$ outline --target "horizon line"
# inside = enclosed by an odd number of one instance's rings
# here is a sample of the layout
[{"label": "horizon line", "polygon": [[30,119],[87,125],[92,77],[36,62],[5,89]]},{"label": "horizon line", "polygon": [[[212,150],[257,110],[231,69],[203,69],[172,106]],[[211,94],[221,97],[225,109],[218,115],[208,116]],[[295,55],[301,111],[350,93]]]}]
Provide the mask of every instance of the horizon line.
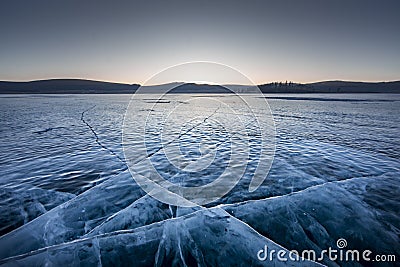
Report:
[{"label": "horizon line", "polygon": [[202,82],[196,81],[172,81],[163,83],[155,84],[151,84],[131,83],[115,81],[107,80],[101,80],[85,78],[67,77],[61,78],[51,78],[27,80],[0,80],[0,82],[20,83],[24,83],[46,81],[69,80],[77,80],[84,81],[99,82],[124,85],[134,86],[132,85],[147,86],[153,86],[169,84],[176,83],[188,84],[207,85],[237,85],[246,86],[265,85],[278,82],[279,83],[291,82],[295,84],[310,84],[326,82],[341,82],[364,83],[383,83],[400,82],[400,79],[394,80],[344,80],[336,79],[322,80],[303,82],[299,82],[291,80],[277,80],[259,83],[254,84],[250,84],[228,83],[230,82],[225,83],[217,84],[213,82],[201,81]]}]

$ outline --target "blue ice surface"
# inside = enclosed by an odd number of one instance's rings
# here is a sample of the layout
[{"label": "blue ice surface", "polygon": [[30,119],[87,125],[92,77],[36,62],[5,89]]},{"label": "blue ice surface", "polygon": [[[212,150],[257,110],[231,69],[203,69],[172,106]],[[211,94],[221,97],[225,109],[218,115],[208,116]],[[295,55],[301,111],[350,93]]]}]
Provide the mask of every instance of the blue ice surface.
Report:
[{"label": "blue ice surface", "polygon": [[[249,194],[248,185],[257,164],[258,145],[257,129],[248,128],[254,136],[250,141],[250,157],[244,176],[232,190],[220,199],[201,208],[179,208],[164,204],[147,195],[133,180],[124,161],[121,140],[123,118],[129,99],[128,95],[41,95],[1,96],[0,185],[0,257],[3,264],[41,265],[67,263],[76,264],[80,263],[109,265],[113,263],[172,264],[195,263],[213,265],[225,263],[264,264],[257,261],[255,252],[265,244],[281,246],[287,249],[313,249],[319,251],[335,245],[337,238],[345,238],[352,249],[368,249],[377,254],[394,254],[399,258],[400,209],[399,154],[400,97],[396,95],[345,94],[333,95],[311,95],[300,98],[290,95],[268,96],[277,131],[277,139],[275,159],[267,178],[258,190]],[[232,146],[227,132],[216,124],[205,123],[176,139],[183,154],[193,161],[201,155],[202,139],[206,137],[209,145],[218,147],[215,160],[209,167],[199,172],[182,171],[173,166],[163,152],[157,121],[149,121],[154,138],[148,138],[148,150],[155,153],[150,157],[157,171],[167,179],[189,186],[198,186],[215,180],[226,166]],[[161,105],[171,105],[191,96],[176,96]],[[325,258],[320,262],[331,266],[352,264],[345,262],[333,262]],[[139,119],[147,111],[138,109]],[[219,243],[219,251],[214,251]]]}]

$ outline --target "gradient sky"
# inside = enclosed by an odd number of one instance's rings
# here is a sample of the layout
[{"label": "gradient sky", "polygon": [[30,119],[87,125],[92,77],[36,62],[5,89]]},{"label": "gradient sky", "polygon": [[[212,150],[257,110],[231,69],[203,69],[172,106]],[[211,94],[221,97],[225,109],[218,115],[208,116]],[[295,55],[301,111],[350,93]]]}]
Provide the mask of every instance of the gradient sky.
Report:
[{"label": "gradient sky", "polygon": [[294,1],[160,1],[47,0],[2,0],[0,6],[0,80],[28,80],[52,78],[80,78],[132,83],[142,83],[160,70],[175,64],[196,60],[217,62],[229,65],[241,71],[256,83],[285,80],[304,82],[338,79],[345,80],[379,81],[400,80],[400,1]]}]

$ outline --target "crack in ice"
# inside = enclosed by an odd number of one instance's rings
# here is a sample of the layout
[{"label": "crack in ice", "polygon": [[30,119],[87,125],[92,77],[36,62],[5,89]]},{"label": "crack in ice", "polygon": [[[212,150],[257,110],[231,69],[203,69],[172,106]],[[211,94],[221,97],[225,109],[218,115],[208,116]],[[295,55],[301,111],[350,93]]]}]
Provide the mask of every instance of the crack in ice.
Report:
[{"label": "crack in ice", "polygon": [[121,162],[125,165],[127,165],[126,164],[125,160],[120,157],[120,156],[110,149],[101,143],[98,135],[94,129],[84,118],[85,113],[95,108],[97,106],[95,105],[83,111],[80,118],[83,123],[88,127],[93,134],[95,138],[95,142],[102,148],[107,151],[114,156]]}]

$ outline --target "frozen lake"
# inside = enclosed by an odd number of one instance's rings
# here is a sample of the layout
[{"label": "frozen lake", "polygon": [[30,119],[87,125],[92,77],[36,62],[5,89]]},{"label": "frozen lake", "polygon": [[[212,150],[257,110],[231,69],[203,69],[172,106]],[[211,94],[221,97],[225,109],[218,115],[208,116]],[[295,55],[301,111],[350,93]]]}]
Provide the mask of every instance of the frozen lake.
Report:
[{"label": "frozen lake", "polygon": [[[148,196],[135,182],[128,171],[123,152],[121,130],[130,95],[0,95],[1,122],[0,159],[0,259],[20,255],[24,255],[2,263],[40,264],[49,263],[83,262],[87,264],[136,261],[146,265],[161,264],[178,264],[194,262],[215,265],[211,260],[258,265],[256,252],[264,247],[262,242],[292,250],[314,249],[318,251],[335,246],[337,238],[345,238],[352,249],[368,249],[377,254],[395,254],[399,260],[400,228],[400,95],[374,94],[266,94],[276,126],[276,147],[274,160],[267,178],[256,191],[249,193],[250,176],[254,169],[251,156],[257,154],[250,150],[249,163],[241,180],[229,193],[202,208],[178,208],[164,204]],[[218,147],[214,166],[194,173],[176,171],[159,151],[161,143],[155,131],[154,139],[149,141],[150,159],[160,172],[189,187],[212,182],[226,166],[233,145],[226,141],[228,134],[212,120],[213,116],[229,116],[228,110],[220,109],[214,112],[205,108],[204,113],[209,112],[210,120],[186,126],[191,129],[178,137],[179,146],[187,157],[198,158],[202,152],[210,147]],[[200,95],[173,95],[160,106],[166,107],[184,102],[188,110],[193,110],[190,100]],[[151,103],[151,96],[143,96],[137,105],[138,124],[145,120],[145,103]],[[333,262],[326,258],[320,262],[333,266],[337,264],[353,266],[354,263]],[[210,95],[209,98],[230,98],[230,95]],[[250,118],[247,129],[256,133]],[[220,251],[214,247],[217,243],[227,250]],[[158,121],[149,122],[156,130]],[[161,116],[163,110],[152,110]],[[249,145],[257,144],[255,136]],[[242,114],[242,119],[246,122],[247,114]]]}]

